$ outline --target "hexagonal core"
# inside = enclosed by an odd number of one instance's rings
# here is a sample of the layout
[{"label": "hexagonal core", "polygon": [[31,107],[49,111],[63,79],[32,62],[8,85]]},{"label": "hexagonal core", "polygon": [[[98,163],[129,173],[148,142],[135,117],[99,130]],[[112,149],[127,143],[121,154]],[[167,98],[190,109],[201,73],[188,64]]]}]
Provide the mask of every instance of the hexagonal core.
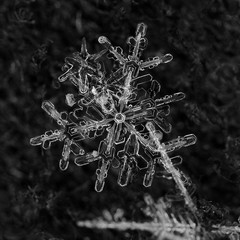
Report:
[{"label": "hexagonal core", "polygon": [[121,113],[117,113],[115,116],[115,119],[114,119],[116,123],[123,123],[125,120],[125,115]]}]

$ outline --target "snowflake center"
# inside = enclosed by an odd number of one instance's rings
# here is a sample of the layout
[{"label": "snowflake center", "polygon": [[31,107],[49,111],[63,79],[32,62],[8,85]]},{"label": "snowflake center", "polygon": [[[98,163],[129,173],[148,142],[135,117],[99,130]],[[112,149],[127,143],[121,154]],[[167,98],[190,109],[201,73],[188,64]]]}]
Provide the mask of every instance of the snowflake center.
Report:
[{"label": "snowflake center", "polygon": [[121,113],[117,113],[115,116],[115,119],[114,119],[116,123],[119,123],[117,124],[122,123],[125,121],[125,115]]}]

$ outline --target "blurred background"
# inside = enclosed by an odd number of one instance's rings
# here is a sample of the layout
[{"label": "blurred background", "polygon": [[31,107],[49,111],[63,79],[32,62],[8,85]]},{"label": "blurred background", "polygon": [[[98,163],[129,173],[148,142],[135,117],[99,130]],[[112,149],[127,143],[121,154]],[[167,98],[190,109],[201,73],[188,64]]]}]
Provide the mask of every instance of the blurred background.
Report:
[{"label": "blurred background", "polygon": [[155,178],[152,187],[147,189],[142,186],[143,173],[139,173],[125,189],[116,184],[117,173],[110,170],[103,193],[95,193],[94,188],[96,163],[79,168],[72,163],[67,171],[61,172],[58,167],[58,162],[61,156],[62,146],[60,142],[53,144],[50,150],[45,151],[40,147],[32,147],[29,143],[29,139],[57,126],[41,108],[42,100],[51,100],[59,111],[66,110],[64,94],[77,91],[68,85],[60,84],[57,80],[66,56],[80,50],[82,37],[86,38],[89,52],[94,53],[103,50],[97,40],[100,35],[107,36],[115,46],[121,46],[125,51],[129,49],[125,42],[128,37],[134,35],[137,24],[143,21],[148,27],[147,32],[148,46],[143,55],[142,59],[167,53],[171,53],[175,59],[148,72],[161,84],[161,96],[181,91],[186,94],[186,99],[172,105],[169,120],[174,127],[168,139],[192,133],[199,139],[195,145],[179,151],[184,160],[179,168],[191,179],[195,191],[192,197],[199,208],[206,206],[205,212],[214,222],[236,221],[240,215],[240,115],[239,111],[240,101],[240,1],[212,0],[193,1],[177,0],[74,0],[70,1],[58,0],[1,0],[0,8],[0,143],[0,239],[14,240],[23,239],[48,240],[67,239],[149,239],[137,232],[125,232],[92,230],[76,227],[76,220],[95,219],[102,215],[105,210],[113,214],[121,208],[124,213],[124,218],[130,221],[142,221],[141,210],[143,203],[143,195],[148,192],[155,199],[165,196],[175,186],[173,182],[163,178]]}]

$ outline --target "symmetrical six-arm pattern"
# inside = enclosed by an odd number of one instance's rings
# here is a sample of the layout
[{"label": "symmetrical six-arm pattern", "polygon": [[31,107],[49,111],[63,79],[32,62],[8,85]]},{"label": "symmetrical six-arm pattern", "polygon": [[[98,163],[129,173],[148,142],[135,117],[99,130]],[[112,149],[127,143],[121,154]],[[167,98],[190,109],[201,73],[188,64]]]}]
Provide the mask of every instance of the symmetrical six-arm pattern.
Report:
[{"label": "symmetrical six-arm pattern", "polygon": [[[57,123],[61,127],[53,131],[51,130],[40,136],[35,137],[30,140],[31,145],[41,145],[45,149],[50,148],[52,142],[59,141],[64,141],[62,155],[59,164],[61,170],[66,170],[69,164],[70,153],[74,155],[75,165],[82,166],[98,160],[99,166],[96,172],[97,176],[95,188],[99,193],[103,189],[110,165],[119,169],[118,184],[122,186],[127,185],[134,169],[146,169],[143,184],[146,188],[151,186],[157,164],[162,164],[166,171],[172,175],[181,192],[184,190],[177,178],[181,179],[181,174],[173,165],[167,153],[196,143],[196,137],[192,134],[177,138],[168,142],[161,143],[162,135],[171,131],[171,125],[166,118],[170,111],[169,103],[181,100],[185,97],[184,93],[180,92],[158,98],[158,94],[160,90],[160,84],[149,74],[141,74],[144,70],[153,68],[162,63],[170,62],[173,57],[169,54],[159,57],[150,58],[146,61],[140,60],[141,53],[147,47],[146,30],[146,24],[138,24],[135,37],[129,37],[127,41],[130,50],[127,56],[123,55],[123,50],[119,47],[114,47],[108,39],[102,35],[97,41],[106,49],[96,54],[89,54],[86,47],[85,38],[82,42],[81,53],[77,52],[65,59],[64,72],[59,78],[60,82],[69,81],[78,88],[78,94],[66,94],[66,102],[73,110],[69,112],[58,112],[50,101],[43,101],[42,107]],[[84,140],[99,140],[99,148],[87,153],[82,147]],[[114,69],[108,76],[101,60],[106,52],[108,58],[114,62]],[[182,159],[179,155],[175,158]]]}]

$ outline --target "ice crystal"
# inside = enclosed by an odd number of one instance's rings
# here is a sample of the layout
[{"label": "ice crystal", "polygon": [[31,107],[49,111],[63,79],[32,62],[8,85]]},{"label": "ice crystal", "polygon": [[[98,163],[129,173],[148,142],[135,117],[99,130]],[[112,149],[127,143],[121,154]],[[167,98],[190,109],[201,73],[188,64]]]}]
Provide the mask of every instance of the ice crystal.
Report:
[{"label": "ice crystal", "polygon": [[126,231],[131,230],[149,232],[155,237],[153,239],[161,240],[162,239],[191,240],[210,239],[204,228],[200,224],[196,218],[189,213],[185,216],[178,214],[174,214],[168,202],[162,199],[159,199],[156,204],[150,195],[145,195],[144,199],[147,206],[143,209],[144,213],[150,220],[138,222],[139,221],[128,221],[123,218],[121,220],[117,221],[108,217],[108,219],[100,218],[93,220],[89,220],[77,221],[77,227],[84,227],[94,229],[112,229],[120,231]]},{"label": "ice crystal", "polygon": [[112,215],[107,210],[103,211],[103,217],[98,217],[92,220],[80,220],[76,223],[78,227],[82,227],[94,229],[103,229],[101,230],[111,229],[123,232],[131,230],[151,233],[153,237],[152,239],[163,240],[167,239],[178,240],[208,240],[221,239],[240,240],[240,227],[239,222],[228,223],[228,225],[220,224],[214,224],[210,221],[204,223],[202,218],[195,214],[184,209],[184,213],[178,206],[174,206],[174,203],[163,198],[159,199],[155,202],[149,193],[144,196],[145,206],[141,208],[145,216],[139,221],[135,220],[133,221],[125,219],[123,210],[119,209],[121,213],[120,217],[116,217],[118,211]]},{"label": "ice crystal", "polygon": [[[137,25],[136,36],[128,37],[129,52],[126,56],[120,46],[114,47],[110,41],[104,36],[99,37],[98,41],[105,49],[95,54],[88,53],[85,39],[83,39],[81,50],[66,58],[63,68],[64,73],[58,78],[60,82],[69,81],[78,88],[78,94],[67,94],[65,102],[72,108],[67,112],[58,112],[52,102],[46,100],[42,104],[42,109],[58,123],[59,129],[51,130],[30,140],[31,145],[41,145],[45,149],[50,148],[52,142],[59,141],[64,143],[62,154],[59,164],[60,170],[66,170],[69,164],[70,155],[73,154],[75,165],[82,166],[98,160],[99,165],[96,171],[97,178],[94,189],[99,192],[103,190],[110,166],[119,168],[118,183],[121,187],[127,185],[135,169],[147,169],[142,183],[146,187],[151,186],[157,165],[162,165],[169,174],[171,174],[186,202],[192,208],[195,207],[185,187],[185,177],[182,172],[176,169],[168,153],[196,143],[196,137],[192,134],[180,137],[167,142],[162,142],[163,133],[169,133],[172,127],[166,117],[170,112],[170,103],[181,100],[185,97],[184,93],[179,92],[159,98],[160,84],[149,74],[141,74],[145,70],[153,68],[161,64],[170,62],[172,58],[171,54],[153,57],[146,60],[141,60],[141,54],[148,44],[145,36],[147,27],[143,22]],[[85,140],[95,140],[99,141],[99,148],[87,153],[82,144]],[[105,70],[103,58],[113,62],[113,71],[109,74]],[[181,156],[175,156],[174,159],[178,158],[181,162]]]}]

